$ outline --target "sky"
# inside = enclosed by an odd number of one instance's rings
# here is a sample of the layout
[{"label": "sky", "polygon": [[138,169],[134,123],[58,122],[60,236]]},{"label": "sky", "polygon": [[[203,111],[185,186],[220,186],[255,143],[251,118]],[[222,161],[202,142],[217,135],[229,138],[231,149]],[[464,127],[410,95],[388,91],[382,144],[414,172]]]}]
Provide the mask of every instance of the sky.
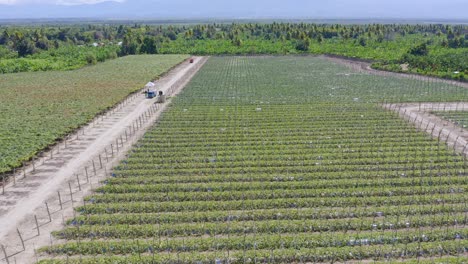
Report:
[{"label": "sky", "polygon": [[176,19],[215,18],[244,19],[267,18],[327,19],[366,18],[379,19],[427,19],[468,20],[468,0],[0,0],[0,19],[47,18],[92,18],[115,19]]}]

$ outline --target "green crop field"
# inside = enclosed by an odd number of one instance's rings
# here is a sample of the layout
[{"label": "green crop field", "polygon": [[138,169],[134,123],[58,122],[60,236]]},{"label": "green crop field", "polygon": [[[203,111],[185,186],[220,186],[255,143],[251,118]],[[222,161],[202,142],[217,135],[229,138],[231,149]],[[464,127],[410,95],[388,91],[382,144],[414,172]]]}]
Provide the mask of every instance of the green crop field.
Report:
[{"label": "green crop field", "polygon": [[73,71],[61,72],[44,72],[5,74],[0,76],[0,173],[21,165],[21,162],[29,159],[39,151],[52,144],[58,139],[89,121],[97,114],[111,107],[133,92],[141,88],[149,81],[155,78],[186,58],[186,55],[155,55],[153,56],[130,56]]},{"label": "green crop field", "polygon": [[432,113],[443,118],[449,121],[462,128],[467,128],[468,126],[468,112],[466,111],[443,111],[439,112],[434,112]]},{"label": "green crop field", "polygon": [[468,90],[447,84],[422,82],[417,80],[375,76],[353,72],[346,68],[318,58],[308,57],[216,57],[210,59],[154,126],[115,170],[113,176],[92,195],[86,198],[86,205],[77,208],[78,216],[68,222],[68,226],[53,235],[67,241],[39,250],[49,254],[39,263],[303,263],[359,261],[381,263],[464,263],[468,249],[467,206],[467,165],[463,157],[400,118],[396,114],[379,107],[380,102],[429,101],[459,101],[467,98]]}]

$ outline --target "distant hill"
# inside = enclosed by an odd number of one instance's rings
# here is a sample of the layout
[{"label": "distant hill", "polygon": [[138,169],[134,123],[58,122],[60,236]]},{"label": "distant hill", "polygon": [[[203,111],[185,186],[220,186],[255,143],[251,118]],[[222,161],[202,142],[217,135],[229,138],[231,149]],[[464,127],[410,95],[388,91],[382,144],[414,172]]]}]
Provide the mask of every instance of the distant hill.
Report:
[{"label": "distant hill", "polygon": [[203,18],[227,18],[231,19],[248,18],[346,18],[391,18],[444,19],[456,20],[461,19],[468,19],[468,1],[464,0],[437,1],[433,0],[417,0],[411,1],[396,0],[385,3],[381,1],[369,0],[354,1],[342,0],[315,1],[297,0],[239,0],[233,1],[215,0],[174,0],[170,1],[156,0],[128,0],[122,3],[109,1],[96,4],[68,5],[40,4],[16,5],[0,5],[0,19],[63,18],[123,19],[175,19],[186,18],[190,19]]}]

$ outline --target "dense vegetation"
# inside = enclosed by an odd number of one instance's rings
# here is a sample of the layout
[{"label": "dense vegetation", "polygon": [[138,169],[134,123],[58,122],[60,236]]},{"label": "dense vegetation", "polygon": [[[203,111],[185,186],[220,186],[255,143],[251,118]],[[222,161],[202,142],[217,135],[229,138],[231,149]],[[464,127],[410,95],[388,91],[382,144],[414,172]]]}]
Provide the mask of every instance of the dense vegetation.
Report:
[{"label": "dense vegetation", "polygon": [[10,52],[7,58],[2,58],[0,61],[0,73],[8,73],[27,72],[38,71],[61,70],[72,70],[81,68],[87,65],[93,65],[98,62],[102,62],[109,59],[114,59],[118,57],[119,46],[90,47],[84,46],[65,45],[57,48],[44,51],[33,54],[26,57],[17,57]]},{"label": "dense vegetation", "polygon": [[415,263],[463,263],[468,246],[466,207],[468,181],[466,160],[444,144],[417,130],[397,115],[378,106],[379,102],[432,101],[457,101],[467,97],[468,90],[443,83],[431,83],[408,79],[374,76],[355,72],[322,59],[309,57],[217,57],[211,59],[174,102],[155,127],[144,136],[130,154],[114,171],[114,176],[78,209],[80,215],[68,222],[68,226],[54,235],[69,241],[41,249],[55,257],[40,263],[326,263],[353,261],[378,262],[389,261]]},{"label": "dense vegetation", "polygon": [[68,72],[58,71],[31,73],[20,73],[0,75],[0,173],[21,165],[21,162],[30,159],[34,154],[55,142],[55,140],[63,136],[89,121],[97,114],[116,104],[130,93],[142,88],[146,82],[155,78],[186,58],[186,55],[153,55],[151,56],[129,56],[94,66]]},{"label": "dense vegetation", "polygon": [[[2,61],[8,58],[8,62],[0,63],[0,72],[10,72],[55,69],[69,69],[109,58],[131,54],[154,54],[158,53],[171,54],[296,54],[300,53],[333,54],[376,61],[373,67],[395,71],[404,71],[462,80],[468,80],[468,27],[464,25],[338,25],[326,25],[299,23],[273,23],[269,24],[217,24],[157,26],[153,25],[90,25],[62,27],[6,27],[0,28],[0,54]],[[61,50],[64,45],[67,52],[43,52],[57,49]],[[68,46],[81,46],[78,50]],[[56,63],[59,61],[67,61],[67,63]],[[15,67],[14,64],[27,65]],[[100,46],[95,48],[92,44]],[[35,53],[45,54],[40,56]]]}]

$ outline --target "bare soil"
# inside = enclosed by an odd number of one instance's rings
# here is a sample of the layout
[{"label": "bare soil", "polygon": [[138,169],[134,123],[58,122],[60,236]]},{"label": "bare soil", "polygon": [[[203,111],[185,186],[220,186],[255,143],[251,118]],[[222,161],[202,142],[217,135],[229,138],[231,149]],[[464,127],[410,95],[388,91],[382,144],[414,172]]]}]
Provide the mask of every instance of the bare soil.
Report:
[{"label": "bare soil", "polygon": [[[105,115],[95,120],[73,135],[69,135],[68,139],[43,155],[41,159],[36,161],[23,172],[5,186],[4,193],[0,190],[0,244],[4,246],[9,263],[32,263],[38,260],[39,256],[36,250],[41,247],[57,243],[51,232],[62,228],[66,220],[72,218],[76,213],[73,207],[86,205],[83,198],[101,185],[103,180],[111,175],[111,168],[121,160],[125,158],[126,154],[132,147],[154,123],[171,102],[171,97],[180,92],[183,88],[203,65],[207,59],[203,57],[194,57],[194,63],[185,62],[176,67],[163,77],[155,82],[155,88],[164,92],[168,100],[162,104],[155,104],[157,99],[146,99],[142,91],[128,98],[117,107]],[[4,252],[0,249],[0,263],[7,263]]]},{"label": "bare soil", "polygon": [[344,65],[356,71],[363,72],[376,75],[385,76],[390,76],[402,78],[407,78],[427,81],[436,82],[446,83],[462,87],[468,88],[468,83],[451,80],[443,79],[439,78],[407,73],[401,73],[385,71],[370,68],[372,63],[367,61],[355,59],[347,59],[339,56],[325,55],[319,57],[321,57],[332,62],[339,64]]}]

